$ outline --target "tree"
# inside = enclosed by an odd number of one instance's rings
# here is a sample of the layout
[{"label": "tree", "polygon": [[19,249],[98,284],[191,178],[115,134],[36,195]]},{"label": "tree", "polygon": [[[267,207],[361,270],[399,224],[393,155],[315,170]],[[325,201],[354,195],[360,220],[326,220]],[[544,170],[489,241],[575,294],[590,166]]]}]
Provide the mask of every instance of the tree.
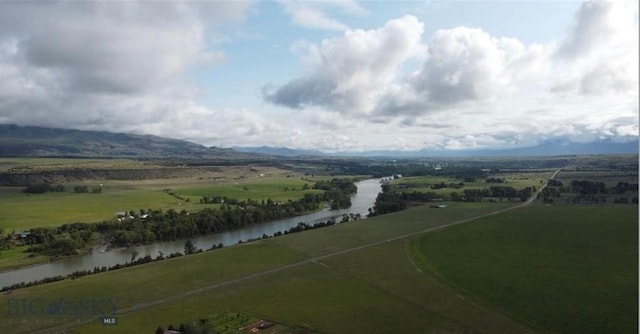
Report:
[{"label": "tree", "polygon": [[184,253],[188,255],[188,254],[192,254],[196,252],[197,250],[197,248],[190,239],[185,242],[184,251]]},{"label": "tree", "polygon": [[162,334],[164,333],[164,329],[160,326],[158,326],[155,332],[155,334]]}]

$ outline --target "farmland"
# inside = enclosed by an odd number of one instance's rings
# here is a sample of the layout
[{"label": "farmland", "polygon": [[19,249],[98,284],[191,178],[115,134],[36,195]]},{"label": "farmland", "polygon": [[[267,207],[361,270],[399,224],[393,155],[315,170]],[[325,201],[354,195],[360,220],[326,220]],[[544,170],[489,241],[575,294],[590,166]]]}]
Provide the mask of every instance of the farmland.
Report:
[{"label": "farmland", "polygon": [[[69,299],[91,298],[97,296],[119,299],[119,309],[178,294],[287,264],[300,263],[296,266],[246,280],[242,280],[219,289],[203,290],[196,294],[119,316],[118,329],[127,332],[143,332],[152,330],[163,321],[179,322],[219,312],[232,311],[258,315],[264,318],[287,324],[307,325],[321,332],[343,332],[339,328],[350,329],[360,328],[365,332],[382,332],[391,326],[413,330],[421,326],[461,328],[457,321],[467,322],[466,326],[504,326],[521,330],[521,326],[505,317],[469,304],[463,307],[468,316],[456,315],[459,309],[453,308],[441,314],[438,304],[463,303],[448,287],[416,271],[406,253],[404,241],[399,240],[332,257],[320,262],[299,263],[306,259],[384,240],[495,210],[506,205],[477,203],[453,203],[454,210],[436,210],[425,207],[418,207],[399,213],[262,241],[81,278],[18,290],[8,298],[36,298],[53,299],[62,296]],[[0,327],[13,326],[22,332],[68,320],[60,317],[40,317],[27,321],[20,319],[3,319]],[[443,295],[440,302],[434,301],[426,294],[421,295],[422,301],[413,301],[411,295],[417,293],[410,286],[420,289],[430,289]],[[400,296],[377,287],[379,284],[404,286],[407,279],[414,280]],[[85,329],[79,328],[77,332],[108,332],[109,328],[95,324]],[[397,273],[381,269],[400,261]],[[388,313],[386,317],[375,317],[367,324],[370,312]],[[363,268],[352,263],[372,263],[364,268],[370,277],[356,271]],[[428,318],[420,317],[425,308],[432,309]],[[496,318],[488,322],[483,320],[490,315]],[[380,271],[387,273],[381,277],[374,273]],[[0,313],[8,311],[3,303]],[[354,321],[344,321],[354,316]]]},{"label": "farmland", "polygon": [[[66,191],[40,194],[26,194],[22,192],[25,186],[0,186],[0,225],[5,231],[24,230],[34,227],[58,225],[75,222],[94,222],[114,218],[116,212],[144,209],[179,210],[196,211],[208,207],[218,207],[214,204],[202,204],[198,202],[203,195],[225,196],[242,200],[265,200],[269,198],[275,201],[295,200],[314,190],[302,190],[303,186],[310,183],[302,180],[301,175],[270,167],[257,168],[248,167],[218,167],[206,170],[194,169],[181,173],[190,175],[173,177],[129,180],[97,179],[70,180],[63,178],[55,179],[56,183],[65,187]],[[62,159],[2,159],[5,167],[15,172],[27,170],[40,172],[99,167],[110,170],[125,171],[133,169],[154,171],[165,169],[160,166],[146,165],[126,160],[107,161]],[[71,190],[76,186],[85,186],[90,189],[101,188],[101,193],[75,193]]]},{"label": "farmland", "polygon": [[[315,332],[338,333],[439,332],[527,333],[542,332],[625,333],[637,331],[637,273],[638,217],[636,204],[535,203],[526,207],[516,198],[504,201],[484,198],[441,202],[442,208],[413,203],[408,209],[361,220],[127,268],[18,290],[4,297],[7,303],[0,303],[0,313],[17,313],[12,301],[111,299],[117,304],[118,331],[125,332],[151,332],[159,326],[175,325],[201,319],[212,319],[217,315],[241,314]],[[225,196],[246,196],[253,199],[297,196],[307,182],[299,175],[276,169],[236,169],[224,179],[216,174],[191,178],[135,181],[142,191],[156,189],[169,198],[183,197],[183,205],[205,206],[195,201],[213,191]],[[446,189],[450,184],[465,183],[458,191],[496,187],[541,188],[553,172],[549,170],[493,172],[474,181],[442,176],[416,176],[399,178],[389,184],[396,191],[441,191],[444,197],[456,189]],[[98,324],[96,315],[14,315],[0,320],[0,329],[24,332],[47,329],[41,332],[57,332],[71,326],[71,333],[111,333],[115,328]],[[625,171],[611,169],[585,170],[578,163],[575,168],[559,173],[555,179],[567,182],[574,179],[591,180],[608,177],[607,185],[615,186]],[[113,183],[132,186],[128,181],[108,181]],[[82,196],[102,196],[103,194],[68,194]],[[574,194],[574,189],[568,189],[562,196]],[[446,184],[445,188],[433,189],[436,184]],[[174,195],[170,196],[163,188],[168,186]]]},{"label": "farmland", "polygon": [[610,206],[605,207],[583,206],[534,206],[480,220],[475,223],[457,226],[423,236],[413,244],[414,250],[420,254],[421,263],[444,281],[486,303],[535,327],[554,332],[569,333],[632,333],[637,331],[638,269],[638,206]]}]

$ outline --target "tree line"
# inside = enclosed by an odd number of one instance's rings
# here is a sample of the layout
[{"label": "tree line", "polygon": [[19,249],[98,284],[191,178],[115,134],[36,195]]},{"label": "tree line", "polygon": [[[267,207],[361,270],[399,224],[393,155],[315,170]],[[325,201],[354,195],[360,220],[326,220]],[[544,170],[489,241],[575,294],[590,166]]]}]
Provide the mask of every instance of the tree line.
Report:
[{"label": "tree line", "polygon": [[[53,184],[44,182],[46,183],[38,183],[29,185],[21,190],[25,193],[32,194],[40,194],[50,192],[65,192],[66,190],[65,186],[60,184]],[[102,187],[93,187],[90,191],[88,186],[83,185],[79,185],[72,188],[74,193],[102,193]]]},{"label": "tree line", "polygon": [[[84,276],[96,274],[108,271],[118,270],[123,268],[184,256],[203,252],[203,249],[198,249],[189,238],[185,243],[184,248],[184,253],[176,252],[165,256],[161,250],[155,258],[148,254],[143,257],[139,257],[136,251],[132,252],[131,261],[123,264],[117,264],[110,266],[94,267],[93,270],[81,270],[75,271],[67,275],[59,275],[29,282],[22,282],[0,288],[0,292],[8,291],[68,279],[76,279]],[[263,234],[262,237],[245,240],[239,240],[238,243],[251,242],[263,239],[278,237],[284,235],[332,226],[338,223],[345,223],[356,220],[361,218],[360,214],[343,214],[340,222],[336,222],[335,218],[328,219],[326,222],[322,221],[311,224],[300,222],[295,226],[283,231],[278,231],[271,235]],[[205,251],[212,251],[223,247],[223,243],[219,243],[212,246]]]},{"label": "tree line", "polygon": [[434,192],[402,191],[397,191],[388,185],[383,185],[381,193],[377,196],[374,207],[369,210],[369,216],[385,214],[403,210],[407,208],[410,203],[415,202],[452,201],[479,202],[486,198],[497,199],[501,201],[505,199],[509,201],[525,201],[536,191],[535,187],[527,187],[518,191],[514,187],[500,186],[495,186],[485,189],[465,189],[460,193],[454,191],[449,194],[439,194]]},{"label": "tree line", "polygon": [[[567,186],[561,180],[550,180],[547,187],[537,197],[545,203],[553,203],[563,197],[565,202],[574,204],[583,203],[606,203],[611,199],[613,203],[624,204],[630,203],[633,204],[638,204],[638,183],[619,182],[615,185],[611,187],[607,187],[605,182],[599,181],[577,180],[571,180]],[[612,199],[607,196],[617,196]],[[628,197],[628,193],[631,193],[632,197]],[[570,194],[568,197],[563,194]]]},{"label": "tree line", "polygon": [[78,223],[66,224],[56,227],[44,227],[32,228],[26,243],[31,245],[29,251],[36,252],[52,256],[76,255],[91,244],[97,234],[101,234],[112,246],[123,247],[160,241],[171,241],[195,236],[228,231],[254,224],[259,224],[275,220],[294,217],[317,209],[322,202],[329,202],[332,209],[348,208],[351,204],[350,195],[356,192],[357,188],[352,180],[335,179],[328,181],[319,181],[313,186],[325,192],[320,194],[307,193],[302,198],[281,203],[268,199],[264,201],[249,200],[223,204],[219,209],[208,208],[192,213],[183,210],[179,212],[173,209],[165,210],[140,210],[141,215],[133,219],[103,221],[99,223]]}]

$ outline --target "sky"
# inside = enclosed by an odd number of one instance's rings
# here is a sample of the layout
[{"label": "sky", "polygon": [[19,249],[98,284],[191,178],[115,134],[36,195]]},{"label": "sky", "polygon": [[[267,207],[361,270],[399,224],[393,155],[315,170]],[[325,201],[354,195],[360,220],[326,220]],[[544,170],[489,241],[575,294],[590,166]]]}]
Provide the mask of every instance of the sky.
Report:
[{"label": "sky", "polygon": [[618,142],[638,141],[639,67],[638,2],[632,1],[320,1],[24,1],[0,0],[0,123],[146,134],[183,139],[209,146],[276,146],[327,151],[500,149],[531,146],[550,140],[581,143],[604,140]]}]

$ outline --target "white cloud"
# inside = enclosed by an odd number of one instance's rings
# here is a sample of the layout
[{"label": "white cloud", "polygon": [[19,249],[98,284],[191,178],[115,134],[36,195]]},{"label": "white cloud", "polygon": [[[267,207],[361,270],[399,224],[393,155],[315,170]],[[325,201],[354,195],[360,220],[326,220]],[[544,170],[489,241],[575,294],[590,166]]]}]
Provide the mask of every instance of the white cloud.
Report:
[{"label": "white cloud", "polygon": [[[199,69],[213,69],[212,81],[218,67],[237,60],[223,51],[220,36],[238,36],[219,27],[242,21],[252,3],[231,1],[213,2],[126,2],[0,2],[0,122],[155,134],[191,140],[210,145],[271,145],[330,150],[483,148],[533,144],[544,139],[560,137],[578,141],[606,138],[625,140],[638,134],[638,6],[634,1],[588,2],[581,7],[566,35],[555,44],[526,44],[512,36],[495,36],[478,27],[452,27],[424,36],[424,24],[411,15],[390,20],[377,29],[351,29],[347,17],[366,12],[355,2],[281,2],[295,25],[332,31],[335,36],[318,41],[297,41],[290,48],[307,70],[280,86],[265,86],[263,96],[269,103],[248,108],[218,106],[212,109],[199,103],[205,93],[189,74]],[[267,58],[263,66],[272,66]]]},{"label": "white cloud", "polygon": [[[304,63],[310,68],[307,73],[264,95],[268,101],[296,109],[321,108],[345,118],[358,117],[372,127],[384,124],[388,132],[403,132],[407,135],[401,140],[390,138],[383,143],[396,143],[397,147],[407,147],[408,141],[429,147],[461,148],[534,144],[541,139],[557,137],[570,138],[581,141],[637,135],[638,75],[638,5],[629,1],[612,2],[590,1],[584,4],[576,15],[576,21],[559,43],[525,45],[516,38],[493,36],[479,28],[458,27],[438,30],[422,46],[422,23],[410,16],[388,21],[383,28],[368,31],[348,30],[343,36],[323,41],[317,45],[307,43]],[[421,62],[421,67],[413,73],[402,73],[405,63],[417,60]],[[421,128],[441,137],[428,136],[415,130]],[[382,35],[399,42],[394,47]]]},{"label": "white cloud", "polygon": [[[383,27],[373,30],[348,30],[341,37],[323,40],[319,45],[305,44],[308,51],[304,61],[312,66],[310,72],[271,92],[266,92],[265,96],[267,100],[294,108],[301,108],[311,106],[326,106],[344,112],[369,113],[374,109],[378,96],[386,86],[393,81],[400,66],[420,49],[420,39],[424,27],[414,16],[406,16],[401,18],[388,21]],[[297,50],[301,44],[297,43]]]},{"label": "white cloud", "polygon": [[215,64],[225,58],[222,51],[208,48],[205,38],[205,32],[219,24],[240,20],[249,5],[245,2],[199,3],[175,2],[1,2],[0,8],[0,121],[23,124],[119,131],[146,132],[152,128],[163,128],[165,132],[155,134],[180,136],[192,130],[176,127],[175,118],[187,114],[181,107],[191,104],[201,93],[198,88],[185,74],[190,68]]},{"label": "white cloud", "polygon": [[282,5],[286,13],[290,15],[294,24],[311,29],[318,29],[344,31],[349,29],[349,26],[342,22],[327,15],[327,11],[334,9],[338,9],[342,12],[352,14],[361,14],[366,11],[354,1],[330,1],[326,2],[312,1],[286,0],[277,1]]},{"label": "white cloud", "polygon": [[614,2],[602,1],[590,1],[584,2],[576,16],[576,21],[566,37],[555,52],[552,59],[554,67],[562,70],[555,77],[556,84],[551,89],[559,93],[576,92],[585,95],[625,94],[631,92],[637,92],[638,84],[638,6],[637,2],[623,0]]}]

